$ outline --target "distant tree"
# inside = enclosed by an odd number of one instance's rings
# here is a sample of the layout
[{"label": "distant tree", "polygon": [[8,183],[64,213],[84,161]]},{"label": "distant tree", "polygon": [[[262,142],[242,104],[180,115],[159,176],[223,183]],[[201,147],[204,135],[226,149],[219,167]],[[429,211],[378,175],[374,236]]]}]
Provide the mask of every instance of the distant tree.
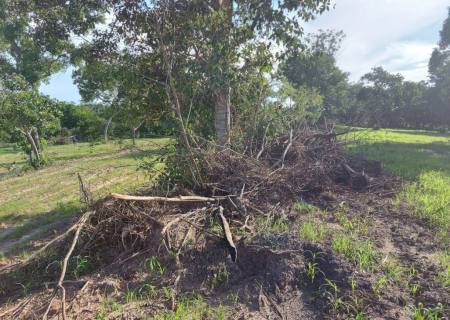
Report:
[{"label": "distant tree", "polygon": [[61,127],[66,129],[70,129],[72,133],[78,137],[78,139],[88,141],[93,141],[98,139],[101,137],[105,120],[95,113],[92,107],[83,105],[76,105],[67,103],[63,103],[61,108],[62,110],[61,123]]},{"label": "distant tree", "polygon": [[441,126],[449,128],[450,124],[450,9],[449,7],[448,16],[444,22],[443,27],[440,33],[440,38],[439,47],[434,49],[429,62],[429,69],[430,81],[433,87],[431,89],[432,93],[430,96],[430,101],[434,118],[436,123],[440,123]]},{"label": "distant tree", "polygon": [[307,49],[289,56],[281,66],[281,72],[295,87],[304,86],[317,89],[323,98],[324,116],[336,118],[344,113],[349,103],[349,93],[348,74],[340,70],[336,63],[335,54],[339,50],[341,42],[344,36],[343,32],[321,31],[319,33],[310,35],[307,39]]},{"label": "distant tree", "polygon": [[2,128],[11,135],[14,139],[30,156],[30,162],[35,168],[40,167],[44,160],[43,155],[42,141],[50,134],[58,130],[59,124],[60,107],[58,103],[51,99],[40,94],[34,89],[29,87],[22,78],[14,77],[14,79],[10,79],[0,95],[0,123]]}]

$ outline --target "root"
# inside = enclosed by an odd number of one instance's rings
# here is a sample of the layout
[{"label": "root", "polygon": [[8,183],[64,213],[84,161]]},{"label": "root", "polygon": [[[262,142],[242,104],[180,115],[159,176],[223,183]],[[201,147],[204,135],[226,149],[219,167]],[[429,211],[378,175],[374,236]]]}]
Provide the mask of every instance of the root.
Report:
[{"label": "root", "polygon": [[78,241],[79,236],[81,231],[88,219],[94,212],[89,210],[88,212],[84,213],[78,222],[74,237],[72,241],[71,245],[63,261],[62,269],[59,280],[54,290],[54,292],[43,315],[43,320],[47,320],[48,314],[51,308],[51,306],[58,293],[61,292],[61,307],[62,319],[67,320],[65,302],[65,298],[66,292],[63,284],[67,269],[68,262],[71,256]]}]

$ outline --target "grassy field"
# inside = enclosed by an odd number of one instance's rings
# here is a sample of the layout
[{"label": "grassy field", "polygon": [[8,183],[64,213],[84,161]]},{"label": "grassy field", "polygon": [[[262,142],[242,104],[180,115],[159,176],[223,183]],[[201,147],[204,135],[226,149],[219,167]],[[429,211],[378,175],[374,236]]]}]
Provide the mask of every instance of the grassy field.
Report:
[{"label": "grassy field", "polygon": [[359,129],[354,132],[348,134],[343,138],[349,141],[349,149],[353,152],[363,155],[368,158],[381,161],[387,171],[405,178],[406,182],[403,191],[398,195],[397,201],[406,201],[414,211],[415,215],[427,219],[432,226],[436,228],[439,238],[449,244],[450,222],[450,135],[427,131],[411,130],[385,129],[376,130],[368,129]]},{"label": "grassy field", "polygon": [[17,176],[17,171],[25,165],[25,159],[22,152],[11,147],[0,148],[0,225],[6,226],[19,223],[31,217],[45,213],[50,216],[54,213],[70,213],[76,211],[79,206],[79,185],[77,177],[78,173],[82,176],[95,198],[114,192],[130,190],[149,181],[150,177],[146,177],[145,172],[136,170],[140,161],[145,157],[153,157],[157,155],[162,145],[167,143],[169,139],[162,138],[158,139],[139,139],[135,147],[131,146],[130,141],[114,142],[106,144],[97,144],[81,143],[74,145],[48,146],[46,153],[51,163],[38,171],[29,170]]},{"label": "grassy field", "polygon": [[359,129],[346,135],[343,139],[348,139],[351,143],[348,148],[354,152],[365,156],[372,159],[381,161],[384,167],[392,173],[407,179],[412,180],[417,180],[422,173],[433,171],[440,171],[445,175],[450,177],[450,135],[427,131],[414,130],[384,129],[375,130],[369,129]]}]

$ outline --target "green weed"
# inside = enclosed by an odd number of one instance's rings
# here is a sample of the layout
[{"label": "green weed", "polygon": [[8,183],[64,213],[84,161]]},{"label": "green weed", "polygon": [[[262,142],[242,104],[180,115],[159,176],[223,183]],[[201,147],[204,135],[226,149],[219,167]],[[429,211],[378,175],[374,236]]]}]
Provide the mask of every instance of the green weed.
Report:
[{"label": "green weed", "polygon": [[221,305],[214,308],[206,304],[204,300],[201,296],[188,297],[186,296],[181,299],[178,304],[176,309],[173,311],[167,311],[161,314],[157,315],[152,319],[157,320],[201,320],[205,319],[218,320],[222,320],[229,319],[229,312],[227,308]]},{"label": "green weed", "polygon": [[147,259],[145,263],[148,269],[149,273],[154,274],[156,274],[160,276],[163,276],[165,272],[165,267],[163,266],[162,265],[157,257],[153,256],[148,259]]},{"label": "green weed", "polygon": [[413,314],[412,319],[415,320],[438,320],[443,319],[444,308],[442,304],[438,304],[436,307],[432,308],[425,308],[423,304],[419,303],[418,305],[413,308]]},{"label": "green weed", "polygon": [[316,224],[309,222],[307,222],[302,224],[299,228],[298,234],[300,239],[314,242],[318,242],[322,240],[326,237],[327,233],[327,229],[325,225],[321,224]]},{"label": "green weed", "polygon": [[413,213],[417,216],[425,219],[429,222],[431,226],[437,228],[437,237],[448,244],[450,231],[450,176],[446,176],[441,172],[432,172],[426,172],[420,175],[418,182],[406,185],[403,192],[400,193],[397,199],[397,203],[401,203],[401,201],[406,201],[413,209]]},{"label": "green weed", "polygon": [[342,254],[348,259],[358,265],[362,269],[371,271],[377,263],[378,259],[378,254],[374,248],[372,243],[368,240],[361,240],[352,236],[342,233],[338,233],[333,237],[332,242],[332,247],[335,252]]},{"label": "green weed", "polygon": [[280,218],[271,219],[270,217],[258,217],[255,222],[256,230],[257,232],[262,234],[277,233],[281,233],[288,232],[289,230],[289,224],[284,219]]},{"label": "green weed", "polygon": [[293,206],[293,209],[301,213],[312,213],[318,210],[318,208],[317,207],[302,201],[297,201],[299,202],[295,202]]}]

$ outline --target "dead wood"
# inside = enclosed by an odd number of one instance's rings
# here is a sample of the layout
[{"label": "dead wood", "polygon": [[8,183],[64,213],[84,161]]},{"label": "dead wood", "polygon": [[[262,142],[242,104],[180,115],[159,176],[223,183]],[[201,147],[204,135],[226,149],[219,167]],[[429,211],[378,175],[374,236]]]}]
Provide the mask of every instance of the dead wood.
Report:
[{"label": "dead wood", "polygon": [[174,202],[178,203],[183,202],[187,203],[188,202],[212,202],[217,201],[217,199],[208,197],[198,196],[181,196],[175,197],[169,198],[171,197],[149,196],[135,196],[112,193],[111,197],[122,200],[131,201],[147,201],[152,202],[150,201],[157,202]]},{"label": "dead wood", "polygon": [[79,236],[81,231],[88,219],[94,212],[89,210],[88,212],[84,213],[78,222],[74,237],[72,241],[71,245],[63,261],[62,271],[61,272],[60,277],[56,286],[53,294],[49,302],[45,312],[44,311],[43,319],[46,320],[52,304],[59,291],[61,295],[61,308],[62,318],[65,320],[67,319],[65,305],[65,295],[66,293],[63,284],[67,269],[68,262],[71,256],[78,241]]},{"label": "dead wood", "polygon": [[233,262],[237,262],[237,250],[235,244],[234,245],[232,234],[230,230],[229,224],[224,215],[223,214],[224,208],[220,205],[218,213],[221,220],[223,231],[224,231],[225,239],[227,243],[231,258]]}]

